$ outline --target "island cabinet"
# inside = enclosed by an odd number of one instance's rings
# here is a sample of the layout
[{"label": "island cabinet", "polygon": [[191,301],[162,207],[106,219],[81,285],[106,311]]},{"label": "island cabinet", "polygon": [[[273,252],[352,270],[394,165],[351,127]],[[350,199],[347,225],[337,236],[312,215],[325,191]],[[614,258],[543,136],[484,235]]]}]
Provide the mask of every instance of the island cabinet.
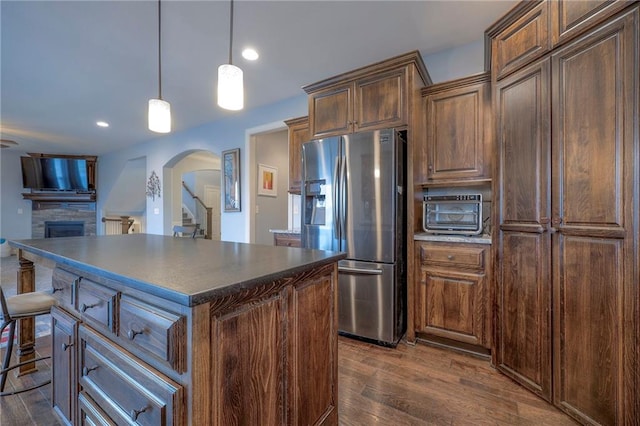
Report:
[{"label": "island cabinet", "polygon": [[101,237],[44,239],[14,242],[23,263],[44,262],[54,267],[52,286],[59,303],[53,310],[53,410],[65,424],[222,425],[246,424],[283,425],[337,425],[337,262],[345,254],[319,251],[135,234]]},{"label": "island cabinet", "polygon": [[307,116],[284,121],[288,128],[288,139],[289,161],[289,193],[296,194],[301,194],[302,176],[302,144],[310,140],[309,129],[309,120]]},{"label": "island cabinet", "polygon": [[423,157],[427,160],[421,163],[421,170],[415,170],[418,181],[425,184],[442,184],[471,181],[485,181],[491,179],[491,158],[492,142],[490,73],[483,73],[461,79],[422,88],[422,113],[424,133],[421,143],[424,151]]},{"label": "island cabinet", "polygon": [[411,124],[411,109],[416,90],[431,82],[419,52],[415,51],[312,84],[302,88],[309,94],[309,123],[311,139],[343,135],[355,132],[406,126]]},{"label": "island cabinet", "polygon": [[[558,407],[584,425],[638,425],[640,420],[640,361],[638,347],[640,335],[640,266],[639,251],[640,196],[638,187],[640,139],[640,85],[640,2],[626,2],[624,10],[554,48],[550,53],[499,80],[495,87],[499,179],[492,190],[497,203],[494,227],[497,231],[496,280],[496,338],[495,361],[497,369]],[[564,4],[565,8],[576,10],[582,6]],[[589,2],[591,6],[608,6],[601,2]]]},{"label": "island cabinet", "polygon": [[490,321],[491,317],[489,286],[491,279],[490,246],[482,244],[429,242],[415,241],[415,251],[417,270],[415,274],[415,335],[418,339],[488,356],[491,345]]}]

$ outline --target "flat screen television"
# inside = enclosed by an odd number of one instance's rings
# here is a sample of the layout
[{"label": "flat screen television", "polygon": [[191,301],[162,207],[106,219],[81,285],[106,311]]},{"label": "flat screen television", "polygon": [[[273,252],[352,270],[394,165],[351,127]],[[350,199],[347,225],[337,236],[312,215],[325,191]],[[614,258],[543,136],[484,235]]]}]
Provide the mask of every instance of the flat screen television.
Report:
[{"label": "flat screen television", "polygon": [[23,182],[23,187],[36,190],[81,191],[88,191],[87,163],[85,159],[63,158],[35,157],[21,157],[21,161]]}]

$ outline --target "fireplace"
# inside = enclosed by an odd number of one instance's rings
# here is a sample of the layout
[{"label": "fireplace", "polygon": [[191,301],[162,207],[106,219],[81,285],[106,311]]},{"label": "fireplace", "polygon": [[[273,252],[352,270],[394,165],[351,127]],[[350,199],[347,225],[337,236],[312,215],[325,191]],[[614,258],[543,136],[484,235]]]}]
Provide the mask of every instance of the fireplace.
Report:
[{"label": "fireplace", "polygon": [[65,237],[78,236],[84,236],[84,221],[44,221],[44,237],[47,238]]}]

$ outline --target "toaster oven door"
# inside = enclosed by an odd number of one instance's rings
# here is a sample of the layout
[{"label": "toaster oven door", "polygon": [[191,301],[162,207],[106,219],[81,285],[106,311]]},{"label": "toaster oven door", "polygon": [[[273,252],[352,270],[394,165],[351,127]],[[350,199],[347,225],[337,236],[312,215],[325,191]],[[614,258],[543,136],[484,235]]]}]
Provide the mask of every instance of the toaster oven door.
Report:
[{"label": "toaster oven door", "polygon": [[477,235],[482,232],[482,203],[475,201],[423,201],[423,227],[425,232],[440,234],[452,234]]}]

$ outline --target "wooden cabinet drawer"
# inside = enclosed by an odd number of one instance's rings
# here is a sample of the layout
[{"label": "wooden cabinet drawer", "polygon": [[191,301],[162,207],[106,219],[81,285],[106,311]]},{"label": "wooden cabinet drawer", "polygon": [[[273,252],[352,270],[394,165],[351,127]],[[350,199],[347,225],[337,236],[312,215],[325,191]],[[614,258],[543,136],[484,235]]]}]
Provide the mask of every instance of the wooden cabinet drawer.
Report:
[{"label": "wooden cabinet drawer", "polygon": [[78,397],[79,415],[79,425],[83,426],[86,425],[113,426],[118,425],[108,417],[104,412],[85,392],[81,392]]},{"label": "wooden cabinet drawer", "polygon": [[548,3],[545,1],[538,4],[525,14],[495,36],[492,43],[492,66],[498,79],[525,65],[549,50],[548,11]]},{"label": "wooden cabinet drawer", "polygon": [[118,424],[133,423],[144,425],[184,424],[184,389],[178,384],[124,352],[85,326],[81,326],[79,333],[81,343],[80,350],[80,383],[84,391],[103,409],[106,414]]},{"label": "wooden cabinet drawer", "polygon": [[52,275],[52,292],[54,297],[58,300],[60,305],[68,309],[75,309],[75,296],[77,283],[79,279],[78,275],[69,272],[59,268],[55,268]]},{"label": "wooden cabinet drawer", "polygon": [[288,234],[279,234],[275,233],[274,236],[274,242],[276,246],[297,247],[301,247],[301,239],[300,235]]},{"label": "wooden cabinet drawer", "polygon": [[85,278],[80,278],[78,282],[76,309],[80,314],[83,320],[91,324],[92,326],[104,329],[112,333],[116,332],[117,323],[116,318],[117,309],[118,292],[103,286]]},{"label": "wooden cabinet drawer", "polygon": [[181,373],[185,371],[186,351],[186,321],[184,316],[178,315],[148,304],[134,298],[123,295],[120,301],[119,312],[119,336],[134,347],[154,356],[173,369]]},{"label": "wooden cabinet drawer", "polygon": [[420,249],[421,253],[421,260],[424,265],[438,265],[448,267],[457,267],[479,269],[484,269],[484,253],[486,249],[474,247],[467,247],[445,246],[421,245]]}]

